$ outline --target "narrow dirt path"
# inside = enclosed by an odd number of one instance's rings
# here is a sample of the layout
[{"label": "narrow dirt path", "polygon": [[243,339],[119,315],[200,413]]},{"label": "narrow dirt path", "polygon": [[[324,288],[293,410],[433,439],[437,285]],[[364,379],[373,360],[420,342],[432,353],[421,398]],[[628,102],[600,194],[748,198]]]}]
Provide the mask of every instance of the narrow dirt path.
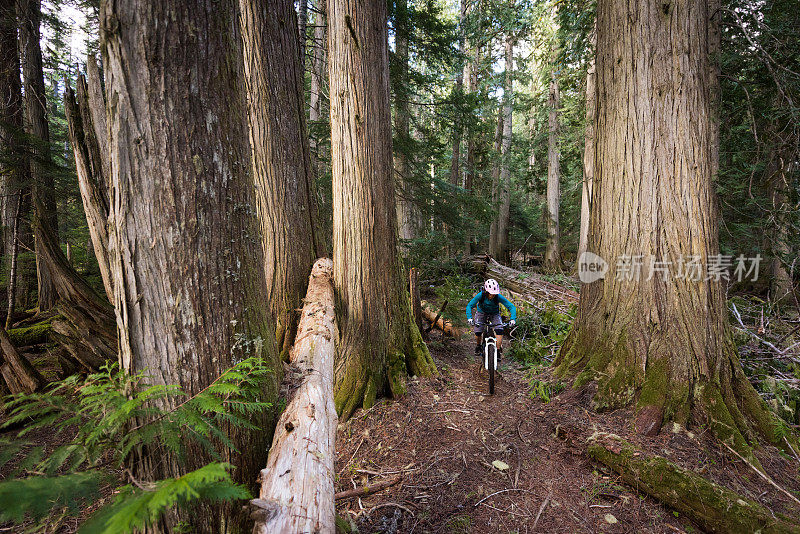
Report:
[{"label": "narrow dirt path", "polygon": [[478,378],[470,343],[436,339],[430,346],[442,374],[438,378],[412,381],[407,394],[397,401],[383,401],[367,411],[360,411],[339,428],[337,440],[336,487],[340,491],[402,475],[402,482],[371,496],[337,501],[338,515],[351,519],[361,532],[413,533],[522,532],[697,532],[696,528],[654,501],[640,496],[617,480],[616,475],[604,473],[586,457],[573,423],[563,425],[576,417],[590,423],[590,413],[575,404],[554,402],[545,404],[530,399],[522,368],[513,362],[503,362],[495,396],[487,396],[488,382],[485,372]]}]

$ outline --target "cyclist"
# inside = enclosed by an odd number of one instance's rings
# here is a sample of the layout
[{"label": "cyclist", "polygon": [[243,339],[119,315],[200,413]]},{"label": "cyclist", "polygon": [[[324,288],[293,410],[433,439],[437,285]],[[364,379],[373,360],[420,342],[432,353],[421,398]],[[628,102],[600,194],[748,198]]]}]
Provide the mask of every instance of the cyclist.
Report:
[{"label": "cyclist", "polygon": [[[503,304],[511,314],[509,326],[513,327],[516,323],[517,311],[513,303],[500,294],[500,287],[497,281],[493,279],[487,279],[482,291],[475,295],[467,305],[466,311],[468,323],[474,326],[474,331],[476,338],[475,354],[480,355],[482,349],[481,344],[482,324],[498,325],[502,323],[499,304]],[[498,357],[502,354],[501,344],[504,331],[502,326],[496,326],[495,329]],[[474,321],[472,315],[472,308],[477,308]]]}]

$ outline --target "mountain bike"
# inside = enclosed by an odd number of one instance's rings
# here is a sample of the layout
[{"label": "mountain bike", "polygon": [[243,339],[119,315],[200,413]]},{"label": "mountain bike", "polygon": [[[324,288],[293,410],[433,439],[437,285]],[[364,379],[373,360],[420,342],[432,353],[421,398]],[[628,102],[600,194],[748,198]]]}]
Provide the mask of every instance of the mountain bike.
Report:
[{"label": "mountain bike", "polygon": [[499,324],[477,324],[483,328],[482,337],[482,344],[484,359],[484,368],[488,371],[489,379],[489,394],[493,396],[495,387],[495,372],[497,368],[497,346],[495,330],[496,327],[505,327],[509,324],[501,321]]}]

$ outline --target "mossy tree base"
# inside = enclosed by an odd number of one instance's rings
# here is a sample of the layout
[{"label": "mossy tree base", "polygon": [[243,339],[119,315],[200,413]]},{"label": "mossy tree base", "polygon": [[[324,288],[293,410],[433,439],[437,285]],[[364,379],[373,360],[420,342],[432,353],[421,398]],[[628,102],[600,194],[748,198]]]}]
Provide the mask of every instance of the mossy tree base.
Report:
[{"label": "mossy tree base", "polygon": [[791,533],[800,534],[800,526],[787,517],[772,513],[758,503],[740,496],[727,488],[715,484],[692,472],[678,466],[663,457],[648,455],[631,444],[612,434],[597,433],[589,439],[588,452],[591,457],[619,473],[625,482],[655,498],[692,519],[708,532],[732,532]]},{"label": "mossy tree base", "polygon": [[360,339],[342,339],[337,350],[337,361],[335,373],[334,400],[337,412],[342,420],[347,419],[358,407],[371,408],[378,396],[387,395],[397,398],[406,392],[406,380],[411,376],[432,376],[438,371],[417,327],[410,318],[398,327],[400,335],[389,341],[384,345],[374,343],[370,344]]},{"label": "mossy tree base", "polygon": [[[798,450],[798,438],[771,412],[745,376],[732,343],[725,338],[717,344],[721,354],[706,354],[704,359],[687,358],[679,343],[670,344],[654,341],[647,350],[637,354],[632,347],[643,343],[631,343],[630,336],[623,334],[614,339],[607,333],[600,336],[588,335],[589,330],[578,324],[566,341],[555,362],[557,376],[574,377],[573,388],[582,388],[590,382],[597,382],[597,390],[592,400],[592,408],[601,412],[636,405],[636,430],[643,435],[656,435],[666,424],[675,423],[685,427],[707,425],[715,436],[758,465],[752,450],[760,438],[791,453],[788,444]],[[712,370],[708,375],[701,369]]]}]

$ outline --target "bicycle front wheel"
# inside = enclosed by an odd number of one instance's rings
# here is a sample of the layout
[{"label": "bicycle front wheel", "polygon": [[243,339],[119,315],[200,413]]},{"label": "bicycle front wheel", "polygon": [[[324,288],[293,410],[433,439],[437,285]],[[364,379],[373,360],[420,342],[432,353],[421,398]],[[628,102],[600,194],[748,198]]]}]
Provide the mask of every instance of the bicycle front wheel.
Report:
[{"label": "bicycle front wheel", "polygon": [[487,364],[489,379],[489,394],[492,395],[494,394],[495,384],[495,366],[496,360],[495,353],[496,349],[494,345],[488,345],[487,348]]}]

